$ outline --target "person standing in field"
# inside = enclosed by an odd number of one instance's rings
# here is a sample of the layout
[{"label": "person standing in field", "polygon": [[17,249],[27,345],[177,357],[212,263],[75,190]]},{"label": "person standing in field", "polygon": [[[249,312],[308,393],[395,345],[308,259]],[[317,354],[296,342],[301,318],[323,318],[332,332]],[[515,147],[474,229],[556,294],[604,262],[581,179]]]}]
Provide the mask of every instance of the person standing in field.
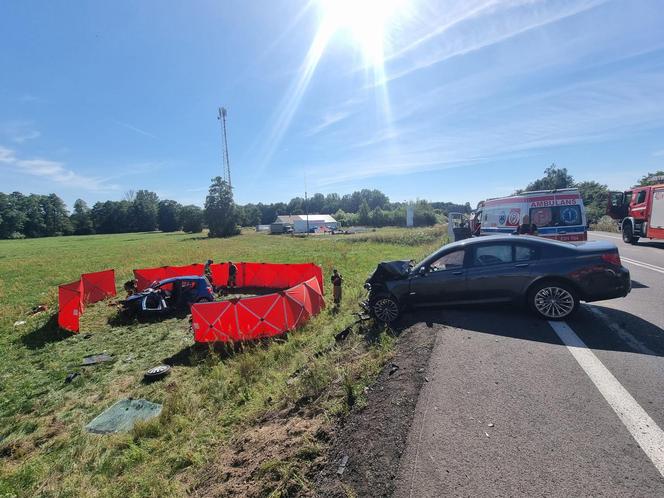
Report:
[{"label": "person standing in field", "polygon": [[343,279],[341,275],[339,274],[337,269],[334,269],[331,277],[331,281],[333,286],[333,299],[335,306],[339,306],[341,302],[342,296],[342,287]]},{"label": "person standing in field", "polygon": [[204,270],[204,274],[209,283],[214,287],[214,286],[211,269],[211,265],[213,264],[213,260],[209,259],[208,259],[205,264]]},{"label": "person standing in field", "polygon": [[228,277],[227,288],[231,289],[235,288],[236,284],[237,267],[233,262],[229,261],[228,264]]}]

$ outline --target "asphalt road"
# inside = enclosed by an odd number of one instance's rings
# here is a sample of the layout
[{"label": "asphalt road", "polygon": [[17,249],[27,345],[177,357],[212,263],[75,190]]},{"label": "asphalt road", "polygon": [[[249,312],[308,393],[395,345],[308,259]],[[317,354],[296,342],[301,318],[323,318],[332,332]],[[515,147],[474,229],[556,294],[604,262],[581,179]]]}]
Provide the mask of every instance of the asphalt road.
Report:
[{"label": "asphalt road", "polygon": [[622,242],[617,234],[593,233],[589,238],[608,240],[613,238],[633,279],[633,290],[626,298],[583,305],[575,318],[555,324],[534,317],[524,310],[504,308],[437,310],[411,317],[415,327],[430,327],[437,340],[427,370],[428,381],[421,390],[406,450],[401,460],[396,497],[461,496],[664,496],[664,289],[664,243],[645,242],[633,247]]}]

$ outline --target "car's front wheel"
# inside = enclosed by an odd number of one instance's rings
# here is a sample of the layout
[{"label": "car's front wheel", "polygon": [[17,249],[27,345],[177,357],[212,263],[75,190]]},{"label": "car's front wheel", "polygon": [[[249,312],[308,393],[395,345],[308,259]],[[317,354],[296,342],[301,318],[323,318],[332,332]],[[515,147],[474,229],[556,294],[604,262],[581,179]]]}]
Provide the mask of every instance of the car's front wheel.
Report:
[{"label": "car's front wheel", "polygon": [[370,300],[370,309],[377,320],[387,323],[391,323],[395,321],[399,318],[401,312],[399,304],[394,297],[387,295],[380,295]]},{"label": "car's front wheel", "polygon": [[577,294],[569,285],[561,282],[542,282],[531,289],[528,295],[529,304],[532,310],[542,318],[549,320],[563,320],[569,317],[578,309],[579,301]]}]

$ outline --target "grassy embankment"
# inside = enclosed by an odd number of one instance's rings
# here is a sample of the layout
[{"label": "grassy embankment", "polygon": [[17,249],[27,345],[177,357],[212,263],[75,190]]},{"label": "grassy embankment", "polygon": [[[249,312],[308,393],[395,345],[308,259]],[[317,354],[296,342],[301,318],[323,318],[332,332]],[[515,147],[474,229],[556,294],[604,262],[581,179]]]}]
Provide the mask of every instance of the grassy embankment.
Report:
[{"label": "grassy embankment", "polygon": [[[0,241],[0,496],[174,496],[200,490],[230,491],[209,482],[232,478],[216,476],[217,462],[228,460],[224,454],[240,434],[259,427],[272,414],[289,413],[289,407],[309,406],[309,414],[325,425],[348,410],[348,402],[361,402],[364,385],[369,384],[390,355],[394,339],[384,333],[371,343],[356,335],[335,347],[334,335],[352,322],[363,292],[362,281],[379,260],[421,257],[444,242],[441,229],[387,229],[349,236],[314,236],[304,239],[247,232],[230,239],[209,239],[196,235],[154,233]],[[116,324],[116,308],[103,302],[88,307],[81,321],[81,333],[75,336],[58,330],[54,318],[57,308],[57,285],[77,279],[80,274],[114,267],[119,290],[134,268],[202,262],[210,257],[216,261],[315,262],[323,267],[328,299],[331,292],[328,280],[332,267],[338,268],[345,278],[344,306],[336,315],[329,307],[305,327],[288,335],[288,340],[251,345],[234,354],[192,350],[193,341],[187,318],[169,318],[160,322]],[[257,455],[265,459],[249,477],[259,483],[259,492],[278,495],[298,489],[307,492],[306,468],[321,452],[323,443],[303,432],[301,449],[295,454]],[[165,405],[160,418],[138,426],[129,434],[98,436],[86,433],[83,426],[101,411],[123,397],[144,398]],[[167,380],[147,385],[141,382],[143,371],[171,357],[175,366]],[[80,368],[82,356],[103,352],[113,355],[113,362],[92,367]],[[29,317],[26,312],[38,304],[47,304],[50,311]],[[71,384],[63,383],[68,372],[81,372]],[[16,320],[27,320],[23,326],[13,326]]]}]

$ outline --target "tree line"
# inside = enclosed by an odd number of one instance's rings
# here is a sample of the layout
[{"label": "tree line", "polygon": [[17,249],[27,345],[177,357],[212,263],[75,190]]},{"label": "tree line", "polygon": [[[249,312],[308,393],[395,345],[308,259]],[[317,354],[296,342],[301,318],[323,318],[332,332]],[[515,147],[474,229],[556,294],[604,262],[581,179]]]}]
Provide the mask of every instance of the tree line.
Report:
[{"label": "tree line", "polygon": [[[342,226],[363,225],[379,227],[405,225],[407,203],[391,202],[388,196],[379,190],[362,189],[342,196],[336,193],[327,194],[317,193],[308,198],[294,197],[288,203],[282,202],[267,204],[261,203],[238,206],[238,212],[242,226],[252,226],[272,223],[278,215],[328,214],[333,216]],[[414,222],[416,226],[428,226],[442,220],[450,212],[470,213],[471,209],[470,203],[460,204],[448,202],[431,202],[419,199],[414,205]]]},{"label": "tree line", "polygon": [[[380,190],[363,189],[346,195],[314,193],[310,198],[294,197],[288,202],[236,205],[229,185],[219,177],[213,178],[203,209],[195,205],[183,205],[173,200],[159,198],[156,193],[147,190],[129,191],[122,200],[97,202],[90,208],[84,200],[76,199],[71,215],[63,200],[55,194],[43,195],[14,192],[7,194],[0,192],[0,239],[43,237],[47,236],[101,234],[150,231],[159,230],[166,232],[183,231],[195,234],[208,227],[210,236],[226,236],[239,233],[239,227],[273,223],[278,215],[319,214],[331,214],[343,226],[363,225],[377,227],[406,225],[407,203],[393,202]],[[575,187],[579,189],[583,198],[589,223],[596,223],[605,213],[609,192],[607,186],[595,181],[576,182],[566,169],[553,164],[544,171],[544,176],[528,184],[524,190],[543,190]],[[413,204],[415,226],[428,226],[444,221],[449,212],[471,213],[470,203],[433,202],[419,200]],[[664,175],[664,170],[642,176],[637,185],[646,185],[653,182],[652,177]]]},{"label": "tree line", "polygon": [[[98,201],[91,207],[82,199],[77,199],[70,214],[63,200],[55,194],[43,195],[33,194],[25,195],[19,192],[0,193],[0,239],[72,235],[105,234],[161,230],[165,232],[183,231],[196,234],[207,227],[211,236],[225,236],[238,233],[240,226],[253,226],[272,223],[278,215],[317,214],[331,214],[344,226],[359,225],[380,226],[406,225],[406,203],[392,203],[382,191],[365,189],[344,195],[315,193],[309,198],[296,197],[287,202],[235,205],[230,187],[220,177],[212,178],[204,209],[194,205],[182,205],[174,200],[160,199],[157,194],[148,190],[128,191],[121,201]],[[414,222],[416,226],[432,225],[443,220],[449,211],[470,212],[470,205],[420,200],[414,204]]]},{"label": "tree line", "polygon": [[140,190],[126,194],[125,199],[117,201],[96,202],[91,209],[83,199],[77,199],[74,204],[73,213],[69,213],[63,200],[55,194],[43,195],[34,194],[26,195],[19,192],[0,193],[0,238],[4,239],[29,238],[64,235],[85,235],[97,233],[102,234],[161,230],[168,232],[183,230],[187,232],[199,232],[203,230],[204,213],[200,207],[193,205],[183,206],[172,200],[160,200],[154,192]]}]

